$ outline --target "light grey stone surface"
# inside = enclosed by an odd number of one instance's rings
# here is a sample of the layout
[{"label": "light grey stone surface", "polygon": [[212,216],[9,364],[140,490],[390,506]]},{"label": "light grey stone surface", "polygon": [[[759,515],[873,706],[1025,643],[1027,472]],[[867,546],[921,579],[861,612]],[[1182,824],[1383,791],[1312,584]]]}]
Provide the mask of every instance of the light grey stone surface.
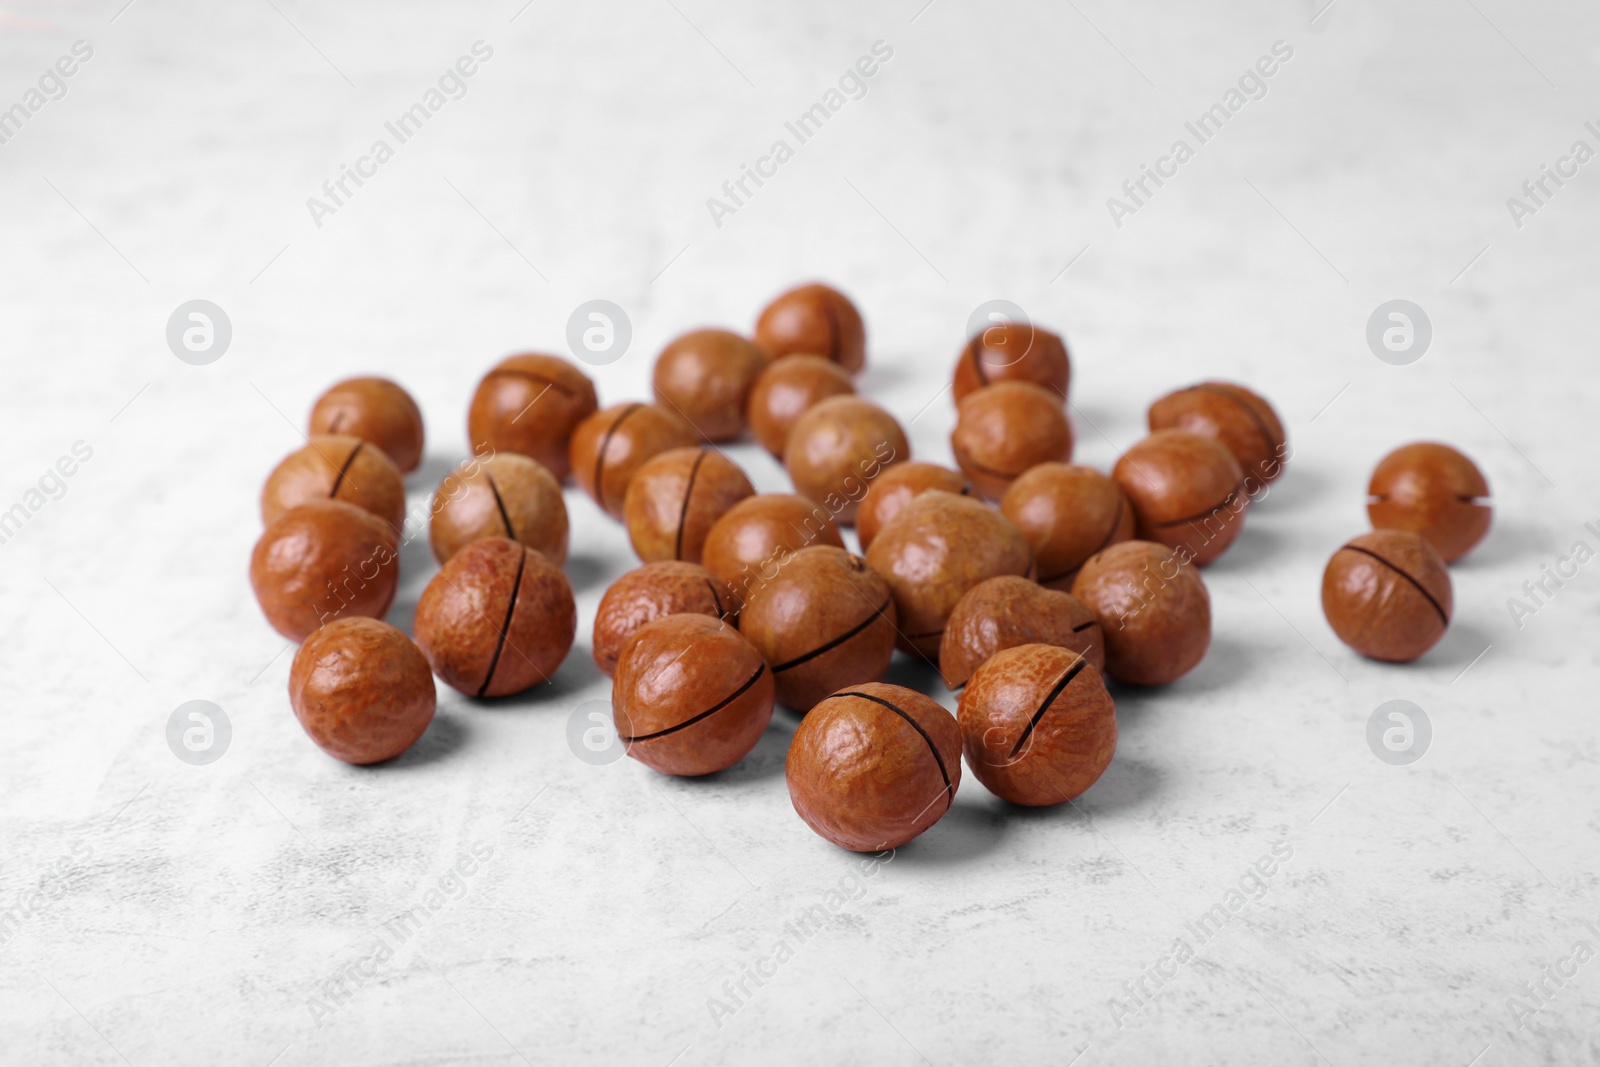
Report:
[{"label": "light grey stone surface", "polygon": [[[479,4],[6,0],[0,11],[0,108],[13,105],[80,39],[94,54],[0,149],[1,511],[81,441],[93,454],[0,545],[5,745],[0,747],[0,1061],[31,1064],[884,1063],[1593,1063],[1600,962],[1565,963],[1578,940],[1599,949],[1595,621],[1600,563],[1585,566],[1519,626],[1506,603],[1600,523],[1593,433],[1597,162],[1586,165],[1517,226],[1506,200],[1596,132],[1600,17],[1578,2],[1267,3],[711,3]],[[382,371],[416,392],[431,436],[413,507],[465,449],[464,406],[481,371],[514,348],[563,349],[568,312],[594,297],[623,305],[635,332],[626,357],[593,373],[605,402],[645,395],[652,356],[675,332],[707,322],[746,328],[766,297],[809,276],[848,288],[868,315],[871,365],[862,385],[908,424],[917,456],[948,462],[948,373],[973,307],[1004,296],[1069,336],[1079,459],[1108,468],[1159,392],[1208,376],[1251,382],[1278,405],[1295,450],[1288,473],[1206,579],[1215,601],[1215,647],[1194,674],[1160,691],[1118,691],[1121,741],[1111,770],[1073,809],[1011,811],[968,778],[949,817],[858,883],[858,860],[815,838],[790,809],[781,769],[793,719],[782,715],[750,760],[711,781],[667,781],[630,760],[590,767],[567,749],[568,715],[609,690],[587,654],[599,594],[633,562],[624,532],[571,491],[580,643],[550,688],[484,705],[442,689],[437,724],[393,766],[350,769],[312,747],[288,711],[286,647],[262,621],[245,578],[261,479],[298,439],[311,399],[337,376]],[[1454,569],[1456,622],[1440,647],[1409,668],[1360,661],[1325,626],[1317,595],[1326,556],[1365,526],[1364,480],[1383,452],[1415,438],[1455,442],[1487,471],[1498,508],[1490,539]],[[1367,317],[1395,297],[1424,307],[1435,336],[1420,362],[1391,367],[1366,348]],[[1432,746],[1413,766],[1382,763],[1364,740],[1373,709],[1401,697],[1427,710]],[[175,307],[211,299],[231,318],[232,347],[206,367],[176,360],[163,335]],[[233,739],[221,760],[191,767],[166,747],[169,714],[192,698],[225,708]],[[494,53],[408,144],[384,130],[480,39]],[[785,130],[878,40],[894,54],[807,144]],[[1294,53],[1207,144],[1184,129],[1280,40]],[[1181,137],[1197,152],[1119,228],[1106,202]],[[395,154],[318,227],[305,203],[381,137]],[[1274,847],[1293,853],[1209,942],[1190,928]],[[782,137],[795,154],[717,226],[705,202]],[[406,547],[395,623],[405,626],[433,564],[422,539]],[[804,944],[785,926],[843,884],[852,894]],[[726,990],[786,938],[793,954],[736,1003]],[[786,481],[764,452],[730,449],[767,490]],[[928,673],[900,662],[892,674],[954,704]],[[1530,998],[1547,967],[1578,970]],[[1161,963],[1180,938],[1196,958]]]}]

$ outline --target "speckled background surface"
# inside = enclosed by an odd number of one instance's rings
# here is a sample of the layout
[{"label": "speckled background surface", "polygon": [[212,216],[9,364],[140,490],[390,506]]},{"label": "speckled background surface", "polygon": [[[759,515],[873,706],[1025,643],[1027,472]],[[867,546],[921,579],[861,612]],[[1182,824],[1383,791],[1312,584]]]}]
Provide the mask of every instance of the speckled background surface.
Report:
[{"label": "speckled background surface", "polygon": [[[0,147],[0,512],[23,503],[27,520],[0,544],[0,929],[0,1061],[23,1064],[1001,1063],[1566,1064],[1600,1059],[1596,610],[1600,562],[1589,563],[1520,621],[1506,604],[1581,540],[1600,550],[1592,374],[1600,177],[1589,163],[1517,225],[1505,201],[1583,140],[1599,149],[1600,19],[1587,5],[1475,0],[1196,3],[709,3],[704,0],[488,4],[0,2],[0,109],[19,102],[79,39],[94,55]],[[609,690],[588,657],[588,629],[602,589],[634,563],[623,531],[572,491],[580,642],[551,687],[486,704],[441,689],[439,718],[416,749],[388,767],[350,769],[312,747],[288,711],[286,646],[262,621],[244,580],[261,480],[297,436],[315,394],[346,373],[386,372],[415,391],[428,418],[428,463],[409,484],[414,508],[465,449],[464,406],[481,371],[517,347],[563,351],[567,315],[593,297],[624,306],[635,331],[625,358],[593,372],[605,402],[643,395],[653,354],[676,332],[705,322],[747,328],[765,298],[809,276],[849,289],[868,316],[871,365],[862,385],[907,423],[918,457],[946,461],[953,408],[940,392],[976,305],[1003,296],[1069,337],[1079,459],[1108,468],[1157,393],[1211,375],[1251,382],[1278,405],[1295,451],[1288,472],[1207,577],[1216,643],[1200,669],[1165,690],[1119,691],[1118,758],[1075,810],[1013,811],[968,777],[948,818],[869,874],[793,815],[781,773],[793,718],[782,713],[750,759],[710,781],[668,781],[631,760],[591,767],[568,749],[569,716]],[[1326,556],[1365,526],[1364,482],[1384,451],[1419,437],[1455,442],[1486,470],[1499,509],[1490,539],[1454,569],[1457,620],[1439,648],[1405,669],[1360,661],[1325,626],[1317,593]],[[315,226],[305,202],[480,39],[493,58],[338,211]],[[1230,122],[1119,228],[1105,203],[1280,40],[1294,53]],[[879,40],[894,57],[754,195],[717,226],[705,205]],[[215,364],[181,364],[163,338],[173,308],[200,297],[226,309],[234,340]],[[216,701],[233,724],[230,748],[207,767],[181,763],[165,743],[168,716],[189,699]],[[1367,349],[1367,317],[1395,297],[1423,306],[1435,336],[1420,362],[1392,367]],[[1368,716],[1397,697],[1424,707],[1434,734],[1421,761],[1390,767],[1368,750]],[[395,623],[405,626],[433,563],[422,540],[406,547]],[[1209,941],[1188,925],[1242,886],[1252,896]],[[93,452],[70,479],[31,488],[78,441]],[[786,483],[764,452],[732,448],[763,489]],[[891,676],[954,703],[927,672],[900,661]],[[816,904],[827,919],[804,941],[785,927]]]}]

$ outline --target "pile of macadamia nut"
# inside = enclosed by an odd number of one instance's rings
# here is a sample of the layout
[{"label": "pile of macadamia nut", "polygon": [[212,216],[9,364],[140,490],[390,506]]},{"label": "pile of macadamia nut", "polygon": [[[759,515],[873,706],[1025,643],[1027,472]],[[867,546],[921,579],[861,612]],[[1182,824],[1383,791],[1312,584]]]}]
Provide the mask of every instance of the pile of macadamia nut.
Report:
[{"label": "pile of macadamia nut", "polygon": [[[417,405],[401,387],[380,377],[341,381],[314,404],[307,442],[267,478],[250,579],[268,622],[300,647],[290,671],[290,703],[310,738],[336,758],[361,765],[397,757],[422,735],[435,713],[435,676],[470,698],[504,697],[550,680],[575,643],[578,613],[564,567],[571,532],[561,485],[570,479],[625,528],[642,563],[603,594],[593,626],[592,656],[612,682],[615,728],[629,755],[665,775],[706,775],[732,767],[754,749],[780,703],[801,715],[786,761],[793,807],[821,837],[850,850],[903,846],[946,814],[967,768],[994,794],[1017,805],[1058,805],[1088,790],[1114,758],[1118,721],[1107,677],[1127,687],[1168,685],[1198,666],[1211,643],[1211,603],[1201,572],[1236,541],[1252,502],[1282,473],[1289,453],[1284,427],[1268,401],[1240,385],[1209,381],[1161,396],[1148,410],[1149,436],[1129,446],[1109,474],[1071,463],[1070,356],[1060,336],[1030,323],[997,323],[968,340],[955,365],[954,467],[915,460],[897,418],[855,390],[866,359],[866,328],[852,300],[827,285],[808,284],[779,295],[759,315],[753,336],[702,328],[673,339],[655,361],[654,400],[600,406],[593,382],[571,361],[545,354],[511,355],[481,379],[467,413],[473,458],[445,476],[432,503],[428,534],[440,567],[419,599],[412,638],[383,622],[395,593],[405,500],[402,477],[421,461],[424,429]],[[1323,578],[1323,609],[1337,636],[1364,656],[1397,663],[1418,658],[1442,637],[1453,609],[1447,564],[1469,551],[1489,529],[1488,484],[1471,460],[1443,444],[1412,444],[1383,459],[1371,479],[1369,513],[1375,529],[1335,551]],[[717,446],[748,433],[784,464],[796,492],[763,494]],[[896,652],[932,663],[959,698],[955,715],[926,694],[881,682]],[[848,551],[839,527],[855,526],[863,556]]]}]

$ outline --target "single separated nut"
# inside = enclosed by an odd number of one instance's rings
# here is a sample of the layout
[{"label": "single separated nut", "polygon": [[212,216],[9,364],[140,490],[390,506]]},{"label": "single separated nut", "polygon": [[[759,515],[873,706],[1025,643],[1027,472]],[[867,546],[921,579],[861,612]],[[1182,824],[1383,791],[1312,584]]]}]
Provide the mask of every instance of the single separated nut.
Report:
[{"label": "single separated nut", "polygon": [[897,686],[868,682],[833,694],[815,706],[796,729],[786,761],[786,777],[794,809],[813,831],[837,846],[862,853],[905,846],[947,813],[961,781],[961,734],[954,718],[942,706],[923,694]]},{"label": "single separated nut", "polygon": [[1386,662],[1411,662],[1432,648],[1448,629],[1453,609],[1453,591],[1449,572],[1442,558],[1421,535],[1405,530],[1378,530],[1352,539],[1331,556],[1323,578],[1322,599],[1325,616],[1341,641],[1363,655]]},{"label": "single separated nut", "polygon": [[377,763],[400,755],[421,737],[436,714],[436,691],[433,677],[423,653],[402,632],[375,618],[345,617],[320,628],[307,639],[293,658],[289,682],[290,703],[299,722],[313,742],[336,759],[359,765]]},{"label": "single separated nut", "polygon": [[659,619],[640,628],[625,646],[617,665],[612,697],[615,726],[629,756],[664,774],[699,776],[727,769],[742,760],[756,745],[772,717],[775,687],[770,670],[758,651],[732,627],[719,620],[697,614],[678,614]]},{"label": "single separated nut", "polygon": [[1087,659],[1067,649],[1043,644],[1029,644],[1002,650],[979,667],[959,700],[958,713],[967,765],[992,793],[1012,803],[1033,806],[1056,805],[1076,798],[1096,782],[1112,760],[1117,738],[1115,707],[1098,670]]},{"label": "single separated nut", "polygon": [[1469,553],[1487,534],[1492,518],[1487,480],[1471,459],[1450,446],[1434,443],[1414,443],[1392,451],[1377,466],[1370,481],[1368,512],[1374,528],[1407,530],[1423,536],[1448,564]]}]

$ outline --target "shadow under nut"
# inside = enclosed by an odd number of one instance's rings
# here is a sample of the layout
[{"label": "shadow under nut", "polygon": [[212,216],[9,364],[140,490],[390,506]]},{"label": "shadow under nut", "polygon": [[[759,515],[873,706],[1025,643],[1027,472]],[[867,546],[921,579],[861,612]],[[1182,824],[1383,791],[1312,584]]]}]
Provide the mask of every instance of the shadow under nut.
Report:
[{"label": "shadow under nut", "polygon": [[862,852],[901,847],[925,831],[947,813],[960,783],[960,730],[951,714],[925,695],[897,686],[869,682],[833,694],[815,706],[796,730],[786,763],[786,777],[796,813],[819,835],[841,848]]},{"label": "shadow under nut", "polygon": [[513,694],[550,679],[570,650],[576,633],[576,608],[571,586],[564,574],[540,554],[504,537],[473,541],[445,564],[429,583],[419,601],[414,625],[417,642],[436,674],[451,687],[470,697],[495,697]]},{"label": "shadow under nut", "polygon": [[1073,799],[1093,785],[1112,761],[1117,738],[1115,706],[1097,669],[1084,658],[1068,650],[1035,643],[1004,650],[979,667],[960,699],[958,714],[968,767],[991,792],[1012,803],[1033,806],[1055,805]]}]

